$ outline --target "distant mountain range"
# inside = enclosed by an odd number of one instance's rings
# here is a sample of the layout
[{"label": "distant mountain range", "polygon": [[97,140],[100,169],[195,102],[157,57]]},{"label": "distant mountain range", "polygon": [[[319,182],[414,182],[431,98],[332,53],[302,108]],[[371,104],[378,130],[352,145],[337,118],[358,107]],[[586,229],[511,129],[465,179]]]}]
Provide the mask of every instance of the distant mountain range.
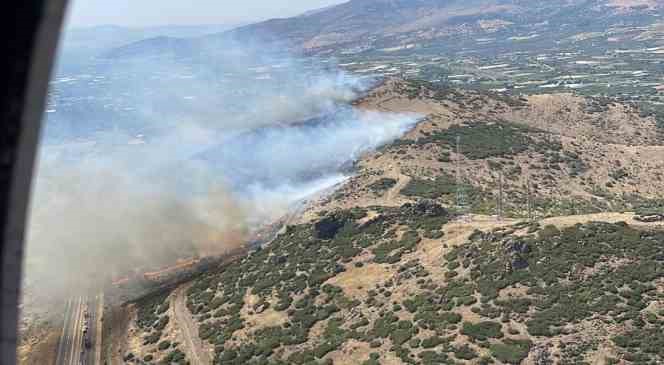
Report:
[{"label": "distant mountain range", "polygon": [[508,32],[523,36],[536,33],[555,35],[567,35],[581,32],[604,31],[617,24],[632,24],[636,26],[660,21],[664,8],[664,0],[567,0],[555,1],[533,0],[352,0],[342,4],[308,12],[296,17],[270,20],[240,27],[230,30],[183,41],[169,40],[165,38],[146,40],[113,50],[107,56],[114,57],[136,56],[172,51],[186,47],[205,49],[225,40],[250,41],[272,44],[276,42],[293,50],[308,53],[360,52],[375,49],[409,47],[438,42],[454,43],[465,37],[475,37],[503,32]]},{"label": "distant mountain range", "polygon": [[238,24],[200,25],[184,26],[180,25],[145,27],[127,27],[112,25],[106,25],[70,28],[63,31],[60,47],[60,67],[76,67],[87,62],[89,58],[101,55],[111,49],[138,42],[142,40],[163,37],[167,37],[172,39],[201,37],[210,34],[218,34],[238,26]]}]

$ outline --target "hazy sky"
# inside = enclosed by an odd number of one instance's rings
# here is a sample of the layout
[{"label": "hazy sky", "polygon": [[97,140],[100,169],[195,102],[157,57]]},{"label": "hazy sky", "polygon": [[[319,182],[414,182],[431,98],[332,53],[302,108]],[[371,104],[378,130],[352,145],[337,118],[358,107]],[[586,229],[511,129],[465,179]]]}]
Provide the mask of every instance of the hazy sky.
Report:
[{"label": "hazy sky", "polygon": [[181,24],[189,25],[198,24],[231,24],[251,22],[269,18],[293,16],[305,11],[343,2],[347,0],[70,0],[69,27],[100,25],[147,26]]}]

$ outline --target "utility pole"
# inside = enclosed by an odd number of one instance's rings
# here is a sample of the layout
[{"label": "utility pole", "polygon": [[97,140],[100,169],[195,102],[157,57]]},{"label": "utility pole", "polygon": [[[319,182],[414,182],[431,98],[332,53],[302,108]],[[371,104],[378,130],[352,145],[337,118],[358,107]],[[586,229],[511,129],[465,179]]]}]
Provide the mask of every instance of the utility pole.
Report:
[{"label": "utility pole", "polygon": [[503,176],[502,172],[499,172],[499,189],[498,193],[497,210],[497,219],[502,222],[503,214]]}]

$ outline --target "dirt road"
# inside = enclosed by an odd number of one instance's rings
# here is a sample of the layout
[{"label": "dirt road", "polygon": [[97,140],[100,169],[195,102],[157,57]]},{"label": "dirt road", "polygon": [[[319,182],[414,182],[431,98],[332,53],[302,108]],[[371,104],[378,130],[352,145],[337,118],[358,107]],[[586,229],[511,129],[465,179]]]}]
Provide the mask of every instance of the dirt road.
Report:
[{"label": "dirt road", "polygon": [[187,357],[193,365],[208,365],[212,364],[213,355],[211,349],[206,348],[203,344],[198,335],[198,328],[186,306],[186,291],[189,285],[187,284],[176,289],[171,297],[171,303],[174,313],[175,328],[178,328],[183,341],[183,349]]}]

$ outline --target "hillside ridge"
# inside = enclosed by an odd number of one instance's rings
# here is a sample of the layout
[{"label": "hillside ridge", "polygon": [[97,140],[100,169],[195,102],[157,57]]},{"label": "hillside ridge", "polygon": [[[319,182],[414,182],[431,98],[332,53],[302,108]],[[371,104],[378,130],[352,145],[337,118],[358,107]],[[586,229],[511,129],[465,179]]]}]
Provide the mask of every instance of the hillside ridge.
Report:
[{"label": "hillside ridge", "polygon": [[[276,238],[233,263],[213,269],[186,287],[186,307],[198,327],[198,336],[214,353],[215,363],[240,364],[538,364],[569,363],[581,364],[654,363],[664,361],[664,338],[657,329],[664,323],[664,239],[659,173],[664,161],[649,152],[662,150],[662,135],[653,117],[641,117],[637,106],[606,100],[562,94],[508,97],[483,91],[456,89],[426,82],[390,79],[354,104],[359,109],[419,113],[427,117],[402,138],[360,158],[354,176],[333,195],[312,200],[299,218],[291,221]],[[184,359],[182,350],[174,342],[168,328],[158,324],[168,322],[168,292],[130,306],[134,335],[122,355],[125,359]],[[496,178],[503,175],[502,215],[498,216]],[[461,136],[460,155],[456,154],[456,136]],[[457,185],[456,166],[460,166],[461,185]]]},{"label": "hillside ridge", "polygon": [[[532,34],[549,32],[556,35],[555,39],[563,39],[580,32],[604,31],[613,24],[648,24],[655,22],[664,5],[663,0],[569,0],[558,2],[535,0],[475,0],[471,1],[445,0],[353,0],[347,2],[288,18],[272,19],[201,37],[187,41],[185,47],[205,52],[224,42],[248,42],[258,44],[280,44],[297,53],[327,54],[342,51],[355,52],[445,41],[458,44],[458,36],[472,38],[503,33]],[[108,57],[130,57],[176,51],[172,42],[155,42],[149,39],[116,49],[108,53]]]}]

